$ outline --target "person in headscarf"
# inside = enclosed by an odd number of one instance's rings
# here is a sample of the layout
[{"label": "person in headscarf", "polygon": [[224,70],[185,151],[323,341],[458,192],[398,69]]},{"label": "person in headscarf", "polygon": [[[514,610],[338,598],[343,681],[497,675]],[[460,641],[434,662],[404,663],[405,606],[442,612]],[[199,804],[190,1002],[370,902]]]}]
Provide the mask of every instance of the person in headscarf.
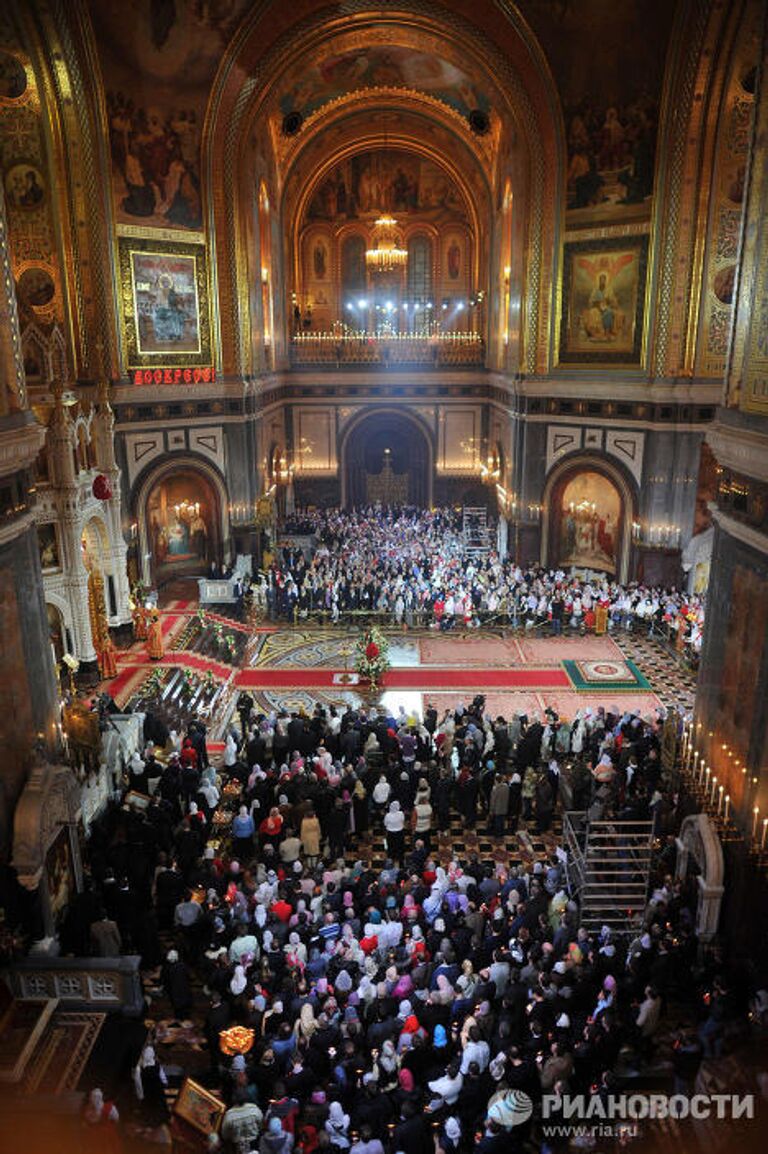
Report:
[{"label": "person in headscarf", "polygon": [[94,1088],[90,1093],[82,1114],[82,1118],[88,1136],[87,1149],[99,1154],[122,1154],[123,1146],[118,1126],[119,1115],[114,1103],[104,1098],[103,1091],[99,1088]]},{"label": "person in headscarf", "polygon": [[398,863],[402,861],[404,850],[404,829],[405,819],[399,801],[393,800],[390,804],[384,819],[385,832],[388,856]]},{"label": "person in headscarf", "polygon": [[240,997],[245,991],[247,984],[247,978],[244,966],[240,964],[237,964],[229,984],[229,988],[232,995],[236,998]]},{"label": "person in headscarf", "polygon": [[151,1044],[147,1044],[142,1051],[137,1065],[134,1069],[134,1084],[137,1097],[142,1103],[142,1114],[147,1125],[153,1129],[168,1121],[168,1112],[165,1095],[165,1091],[168,1081],[165,1071],[157,1058],[155,1050]]},{"label": "person in headscarf", "polygon": [[344,1112],[340,1102],[332,1101],[329,1107],[329,1113],[324,1128],[329,1137],[332,1148],[339,1150],[348,1150],[351,1144],[348,1134],[350,1116]]},{"label": "person in headscarf", "polygon": [[266,1131],[260,1139],[258,1150],[260,1154],[290,1154],[294,1147],[294,1134],[284,1130],[281,1118],[277,1116],[272,1116],[269,1121]]},{"label": "person in headscarf", "polygon": [[255,825],[253,819],[245,805],[241,805],[237,816],[233,819],[231,829],[232,839],[232,852],[234,856],[247,862],[253,857],[253,838],[255,831]]},{"label": "person in headscarf", "polygon": [[302,1006],[294,1028],[299,1045],[300,1046],[308,1045],[317,1030],[318,1025],[313,1006],[311,1002],[305,1002]]},{"label": "person in headscarf", "polygon": [[387,1039],[382,1044],[381,1053],[377,1056],[378,1081],[381,1092],[388,1093],[395,1089],[398,1083],[397,1078],[399,1067],[399,1060],[394,1043],[391,1039]]},{"label": "person in headscarf", "polygon": [[177,951],[173,949],[168,952],[161,974],[161,982],[172,1005],[175,1018],[182,1020],[187,1018],[191,1012],[193,999],[189,974],[185,965],[180,959]]}]

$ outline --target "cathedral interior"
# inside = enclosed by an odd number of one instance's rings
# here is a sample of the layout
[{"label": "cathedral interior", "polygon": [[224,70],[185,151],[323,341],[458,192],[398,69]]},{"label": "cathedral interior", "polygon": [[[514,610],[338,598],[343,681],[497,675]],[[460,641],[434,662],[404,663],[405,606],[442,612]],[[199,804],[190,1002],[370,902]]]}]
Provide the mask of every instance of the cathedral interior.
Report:
[{"label": "cathedral interior", "polygon": [[[268,0],[5,0],[0,15],[0,672],[3,767],[0,779],[0,962],[15,1000],[44,993],[65,908],[87,884],[89,829],[120,788],[112,773],[149,678],[175,677],[167,652],[154,673],[133,648],[145,597],[164,645],[189,654],[207,604],[227,603],[241,558],[266,571],[277,550],[302,538],[301,512],[376,505],[469,511],[493,532],[493,548],[522,567],[597,572],[623,587],[675,588],[707,608],[696,653],[660,646],[658,661],[677,688],[659,690],[646,651],[630,654],[665,707],[680,703],[674,768],[725,860],[725,895],[718,928],[759,971],[766,944],[768,748],[768,8],[762,0],[455,0],[277,4]],[[217,627],[219,648],[198,649],[200,702],[249,660],[260,634]],[[301,653],[330,645],[320,665],[349,667],[325,626]],[[91,703],[104,690],[117,711],[113,742]],[[137,993],[123,972],[122,1010]],[[57,975],[57,998],[81,976]],[[3,1081],[13,1063],[0,1045]],[[117,653],[116,682],[103,675]],[[7,1118],[26,1116],[20,1097]]]}]

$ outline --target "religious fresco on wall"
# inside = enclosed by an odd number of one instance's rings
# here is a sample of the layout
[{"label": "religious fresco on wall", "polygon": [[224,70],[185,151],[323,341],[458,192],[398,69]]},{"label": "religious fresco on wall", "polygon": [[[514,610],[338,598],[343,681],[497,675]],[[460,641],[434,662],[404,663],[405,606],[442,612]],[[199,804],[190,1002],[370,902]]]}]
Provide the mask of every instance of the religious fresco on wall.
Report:
[{"label": "religious fresco on wall", "polygon": [[13,30],[0,16],[0,110],[4,127],[0,135],[0,171],[8,220],[9,255],[17,292],[19,326],[22,337],[30,325],[35,324],[43,341],[47,342],[51,325],[63,320],[62,295],[57,291],[59,257],[53,218],[54,207],[47,167],[47,157],[41,105],[33,72]]},{"label": "religious fresco on wall", "polygon": [[344,160],[331,171],[319,185],[310,203],[307,216],[311,220],[325,220],[354,219],[361,216],[374,216],[384,211],[395,214],[416,213],[428,220],[435,220],[449,216],[465,218],[463,200],[455,184],[445,171],[432,162],[405,151],[384,149],[365,152]]},{"label": "religious fresco on wall", "polygon": [[20,59],[8,52],[0,51],[0,100],[16,100],[23,96],[27,88],[27,80],[26,71]]},{"label": "religious fresco on wall", "polygon": [[559,89],[564,116],[568,160],[567,177],[568,224],[590,223],[607,219],[618,221],[649,215],[654,179],[657,134],[667,49],[676,8],[676,0],[626,0],[611,4],[598,0],[525,0],[520,9],[541,43]]},{"label": "religious fresco on wall", "polygon": [[423,92],[441,101],[465,117],[476,108],[486,112],[490,110],[490,100],[464,70],[433,54],[396,46],[375,45],[327,56],[308,68],[304,65],[286,78],[286,89],[280,98],[280,109],[283,115],[296,111],[306,117],[328,102],[357,90],[387,87],[400,87]]},{"label": "religious fresco on wall", "polygon": [[637,237],[622,241],[569,242],[564,247],[563,296],[559,355],[561,363],[638,363],[641,354],[648,237]]},{"label": "religious fresco on wall", "polygon": [[712,524],[712,517],[708,503],[716,501],[718,489],[718,464],[715,456],[707,442],[703,440],[701,446],[694,519],[693,534],[695,536],[709,529]]},{"label": "religious fresco on wall", "polygon": [[211,342],[205,245],[120,236],[119,241],[120,274],[122,286],[123,332],[128,368],[157,367],[167,364],[186,366],[211,364]]},{"label": "religious fresco on wall", "polygon": [[[746,757],[745,736],[753,732],[756,721],[756,713],[764,707],[759,690],[765,638],[768,627],[768,601],[765,596],[765,580],[760,571],[738,562],[734,567],[728,601],[729,609],[726,627],[724,651],[720,665],[722,672],[713,729],[718,735],[718,740],[726,743],[742,759]],[[731,796],[741,787],[742,775],[738,773],[729,783]]]},{"label": "religious fresco on wall", "polygon": [[215,0],[203,3],[198,0],[127,0],[118,6],[91,0],[90,9],[101,64],[108,116],[115,212],[118,223],[195,230],[202,227],[202,204],[200,170],[201,131],[210,90],[221,56],[248,5],[246,0]]},{"label": "religious fresco on wall", "polygon": [[8,170],[5,177],[5,190],[6,204],[13,209],[28,209],[37,208],[44,200],[46,193],[44,180],[39,170],[30,163],[17,163]]},{"label": "religious fresco on wall", "polygon": [[556,521],[558,564],[562,566],[573,566],[596,569],[610,573],[616,573],[621,521],[621,497],[615,486],[604,475],[591,471],[585,471],[570,479],[563,488],[557,506],[553,511]]},{"label": "religious fresco on wall", "polygon": [[199,314],[196,286],[194,257],[132,252],[131,267],[137,325],[137,341],[139,354],[151,354],[181,352],[198,352],[200,347]]},{"label": "religious fresco on wall", "polygon": [[741,237],[746,173],[754,105],[755,62],[759,54],[760,28],[759,5],[746,10],[735,41],[735,55],[731,64],[719,122],[711,191],[705,265],[703,273],[697,372],[707,376],[721,378],[726,370],[733,312],[736,268]]},{"label": "religious fresco on wall", "polygon": [[45,871],[48,893],[50,915],[55,926],[59,925],[65,915],[75,883],[69,828],[65,824],[59,830],[54,840],[47,850],[45,862]]},{"label": "religious fresco on wall", "polygon": [[209,557],[213,529],[212,518],[214,505],[209,486],[202,478],[189,472],[182,472],[154,486],[147,503],[147,521],[149,544],[154,562],[158,566],[175,565],[181,563],[198,564],[202,572]]},{"label": "religious fresco on wall", "polygon": [[17,293],[19,301],[33,309],[43,309],[51,303],[56,291],[55,284],[50,271],[38,266],[32,266],[25,269],[20,275],[17,286]]},{"label": "religious fresco on wall", "polygon": [[109,134],[117,218],[122,221],[191,229],[200,229],[202,222],[199,162],[200,134],[198,114],[195,109],[136,107],[124,92],[108,90],[106,95],[110,129]]},{"label": "religious fresco on wall", "polygon": [[45,572],[59,571],[61,567],[57,530],[55,523],[45,523],[37,526],[38,544],[41,568]]}]

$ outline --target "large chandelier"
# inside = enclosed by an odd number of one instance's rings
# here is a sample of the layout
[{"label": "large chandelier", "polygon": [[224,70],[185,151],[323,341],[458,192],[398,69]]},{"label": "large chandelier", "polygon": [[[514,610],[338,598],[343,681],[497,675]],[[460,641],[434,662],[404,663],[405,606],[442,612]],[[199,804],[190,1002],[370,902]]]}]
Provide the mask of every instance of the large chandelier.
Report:
[{"label": "large chandelier", "polygon": [[408,258],[407,250],[402,246],[402,238],[399,232],[396,219],[385,213],[374,222],[371,237],[371,247],[366,250],[365,256],[367,268],[373,273],[386,273],[405,266]]}]

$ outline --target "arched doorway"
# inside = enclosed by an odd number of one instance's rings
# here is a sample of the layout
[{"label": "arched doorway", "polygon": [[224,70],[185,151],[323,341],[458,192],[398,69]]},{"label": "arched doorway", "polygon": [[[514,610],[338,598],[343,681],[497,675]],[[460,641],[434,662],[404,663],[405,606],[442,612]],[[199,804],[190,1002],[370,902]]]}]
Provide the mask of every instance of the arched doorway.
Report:
[{"label": "arched doorway", "polygon": [[92,637],[94,641],[108,628],[108,619],[115,616],[117,612],[114,578],[111,559],[109,538],[106,526],[99,516],[91,516],[83,527],[81,535],[81,551],[83,563],[88,575],[88,603]]},{"label": "arched doorway", "polygon": [[428,434],[416,418],[391,410],[380,410],[362,417],[347,434],[342,444],[343,502],[346,507],[358,507],[379,501],[385,504],[429,507],[432,497],[432,448]]},{"label": "arched doorway", "polygon": [[628,578],[631,525],[634,514],[634,497],[627,483],[618,470],[597,458],[582,456],[560,464],[550,477],[545,488],[544,503],[545,522],[543,537],[545,552],[542,561],[550,567],[575,568],[599,571],[624,583]]},{"label": "arched doorway", "polygon": [[144,498],[140,504],[142,529],[146,544],[152,581],[159,588],[177,577],[201,576],[209,570],[212,561],[220,562],[222,554],[220,501],[215,486],[203,472],[191,465],[182,465],[159,477],[145,489]]}]

